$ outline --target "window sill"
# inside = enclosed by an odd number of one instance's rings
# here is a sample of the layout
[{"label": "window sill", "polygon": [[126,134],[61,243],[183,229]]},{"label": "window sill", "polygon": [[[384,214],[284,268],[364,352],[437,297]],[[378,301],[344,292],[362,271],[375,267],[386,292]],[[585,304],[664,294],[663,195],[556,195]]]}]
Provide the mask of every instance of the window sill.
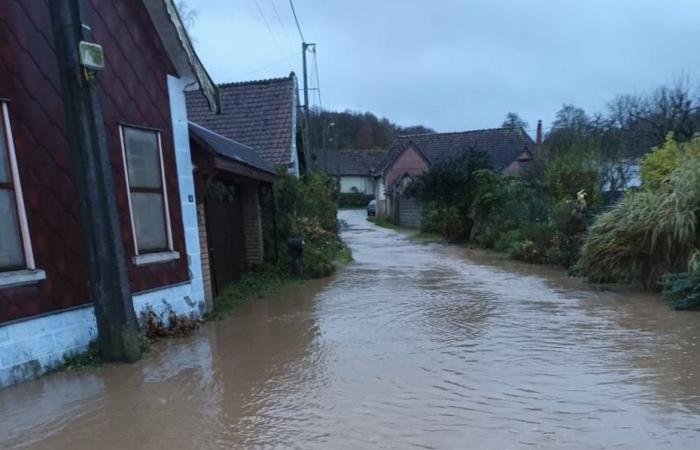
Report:
[{"label": "window sill", "polygon": [[6,272],[0,272],[0,288],[8,288],[34,284],[46,279],[46,273],[42,270],[30,270],[21,270]]},{"label": "window sill", "polygon": [[133,257],[133,264],[137,266],[143,266],[147,265],[164,263],[180,259],[180,253],[173,251],[165,251],[163,252],[153,253],[149,253],[136,256]]}]

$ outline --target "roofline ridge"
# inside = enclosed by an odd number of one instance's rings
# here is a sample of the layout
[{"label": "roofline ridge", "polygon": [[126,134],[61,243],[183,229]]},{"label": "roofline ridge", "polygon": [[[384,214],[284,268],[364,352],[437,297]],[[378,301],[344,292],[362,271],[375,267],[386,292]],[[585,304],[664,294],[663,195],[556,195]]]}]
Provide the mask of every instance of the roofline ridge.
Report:
[{"label": "roofline ridge", "polygon": [[241,81],[235,81],[217,84],[218,88],[224,88],[232,86],[250,85],[268,83],[272,82],[276,82],[291,81],[295,76],[294,72],[291,72],[288,76],[284,77],[276,77],[272,78],[251,80]]},{"label": "roofline ridge", "polygon": [[507,127],[494,127],[490,128],[483,128],[471,130],[461,131],[442,132],[426,133],[411,134],[401,135],[397,136],[397,139],[403,138],[407,138],[427,136],[441,136],[446,135],[469,134],[479,132],[488,131],[492,131],[509,130],[514,129]]}]

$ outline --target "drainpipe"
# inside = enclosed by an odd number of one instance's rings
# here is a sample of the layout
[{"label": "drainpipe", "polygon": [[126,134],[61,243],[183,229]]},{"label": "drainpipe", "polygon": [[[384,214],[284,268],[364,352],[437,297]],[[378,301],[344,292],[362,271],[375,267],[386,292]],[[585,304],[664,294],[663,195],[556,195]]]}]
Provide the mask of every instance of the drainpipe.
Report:
[{"label": "drainpipe", "polygon": [[101,101],[101,89],[94,72],[80,64],[79,43],[83,41],[91,42],[91,30],[86,21],[86,10],[82,0],[50,0],[50,7],[56,51],[61,78],[68,137],[74,166],[83,233],[85,237],[90,280],[90,292],[94,305],[101,357],[109,361],[133,362],[141,358],[138,328],[132,301],[126,264],[125,251],[118,214],[112,168],[110,160]]}]

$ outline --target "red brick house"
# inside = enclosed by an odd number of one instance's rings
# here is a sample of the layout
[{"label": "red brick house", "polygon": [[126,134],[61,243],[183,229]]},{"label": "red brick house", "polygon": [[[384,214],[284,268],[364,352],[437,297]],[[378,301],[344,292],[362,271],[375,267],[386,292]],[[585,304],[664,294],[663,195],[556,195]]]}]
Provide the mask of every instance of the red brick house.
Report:
[{"label": "red brick house", "polygon": [[453,158],[468,150],[484,152],[489,156],[494,169],[507,173],[518,174],[528,162],[533,160],[536,144],[521,128],[498,128],[451,133],[437,133],[401,136],[393,143],[375,172],[376,196],[379,214],[405,226],[419,227],[422,214],[421,206],[417,200],[403,197],[404,188],[414,179],[430,169],[433,165]]},{"label": "red brick house", "polygon": [[[32,378],[60,360],[66,352],[82,350],[96,336],[95,319],[90,296],[85,237],[80,221],[79,204],[64,102],[64,97],[49,1],[3,0],[0,9],[0,386]],[[158,310],[166,307],[185,314],[203,309],[204,299],[184,88],[198,88],[211,108],[217,107],[217,90],[193,50],[172,0],[83,0],[80,19],[91,30],[92,40],[104,48],[105,68],[95,75],[102,93],[100,98],[124,251],[133,305],[137,312],[148,305]]]}]

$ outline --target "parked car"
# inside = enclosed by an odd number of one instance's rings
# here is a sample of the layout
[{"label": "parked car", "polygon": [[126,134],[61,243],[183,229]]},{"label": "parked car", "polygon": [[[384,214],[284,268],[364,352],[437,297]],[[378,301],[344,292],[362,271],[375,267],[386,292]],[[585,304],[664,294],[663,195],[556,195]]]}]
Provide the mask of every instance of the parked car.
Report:
[{"label": "parked car", "polygon": [[367,206],[367,215],[370,216],[376,216],[377,209],[376,206],[376,200],[371,200]]}]

